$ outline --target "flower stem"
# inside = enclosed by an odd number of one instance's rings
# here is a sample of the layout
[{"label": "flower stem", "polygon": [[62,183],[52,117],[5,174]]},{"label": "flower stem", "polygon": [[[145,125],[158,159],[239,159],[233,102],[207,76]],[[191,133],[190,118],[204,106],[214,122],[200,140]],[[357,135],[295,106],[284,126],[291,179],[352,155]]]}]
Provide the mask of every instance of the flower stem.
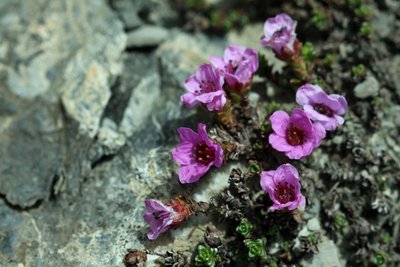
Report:
[{"label": "flower stem", "polygon": [[228,98],[227,101],[225,105],[221,111],[217,112],[217,117],[219,122],[224,126],[225,126],[230,133],[236,133],[237,131],[236,126],[237,122],[233,107],[231,102]]}]

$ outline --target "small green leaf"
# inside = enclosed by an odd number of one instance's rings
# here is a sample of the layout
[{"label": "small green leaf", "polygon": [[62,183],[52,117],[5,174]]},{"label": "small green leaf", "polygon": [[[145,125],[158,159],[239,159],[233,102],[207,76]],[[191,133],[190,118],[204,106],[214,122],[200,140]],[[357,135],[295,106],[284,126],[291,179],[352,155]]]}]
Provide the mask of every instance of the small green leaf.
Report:
[{"label": "small green leaf", "polygon": [[263,239],[259,239],[255,240],[246,239],[245,241],[244,239],[244,244],[245,244],[248,250],[248,258],[251,260],[253,260],[257,258],[265,259],[267,255],[266,256],[265,246],[265,242]]},{"label": "small green leaf", "polygon": [[202,266],[213,267],[215,266],[217,262],[221,261],[221,259],[219,255],[218,254],[218,249],[216,248],[212,248],[206,247],[202,245],[199,245],[197,251],[198,253],[195,258],[195,265],[198,266]]},{"label": "small green leaf", "polygon": [[253,227],[249,221],[245,218],[243,218],[238,226],[237,225],[236,231],[241,234],[244,238],[249,238],[251,233],[253,229]]}]

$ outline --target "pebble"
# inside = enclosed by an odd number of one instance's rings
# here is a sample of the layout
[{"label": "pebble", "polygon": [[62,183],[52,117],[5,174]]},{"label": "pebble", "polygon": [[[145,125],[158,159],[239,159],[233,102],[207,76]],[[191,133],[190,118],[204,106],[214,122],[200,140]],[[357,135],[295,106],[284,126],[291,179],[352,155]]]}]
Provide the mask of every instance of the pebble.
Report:
[{"label": "pebble", "polygon": [[379,83],[376,78],[372,76],[368,76],[366,79],[366,80],[359,84],[354,88],[354,92],[356,97],[362,99],[372,96],[376,96],[378,94],[380,86]]},{"label": "pebble", "polygon": [[133,31],[127,33],[127,47],[130,48],[148,47],[155,46],[159,45],[161,43],[167,38],[168,32],[167,30],[161,27],[148,25],[139,28]]}]

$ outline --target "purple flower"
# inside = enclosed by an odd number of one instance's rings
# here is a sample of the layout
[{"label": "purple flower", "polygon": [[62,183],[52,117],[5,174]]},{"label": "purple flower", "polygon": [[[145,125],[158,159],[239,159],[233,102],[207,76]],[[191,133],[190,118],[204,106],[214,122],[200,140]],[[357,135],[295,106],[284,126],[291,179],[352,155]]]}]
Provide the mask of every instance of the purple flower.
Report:
[{"label": "purple flower", "polygon": [[147,235],[150,240],[156,239],[161,233],[165,232],[170,229],[175,229],[188,219],[191,213],[191,211],[189,207],[181,198],[177,198],[168,203],[165,204],[158,200],[152,199],[145,200],[146,208],[144,215],[144,219],[149,226],[150,227],[150,231]]},{"label": "purple flower", "polygon": [[229,88],[235,90],[239,90],[244,88],[248,86],[251,82],[254,74],[258,68],[258,55],[257,51],[253,49],[231,44],[227,48],[224,53],[224,57],[210,57],[211,64],[218,70],[222,73],[225,79],[226,84],[228,84]]},{"label": "purple flower", "polygon": [[268,18],[264,24],[264,36],[260,41],[260,45],[270,47],[278,56],[282,54],[282,52],[288,53],[289,52],[294,52],[295,48],[296,35],[295,30],[297,22],[293,20],[285,13],[281,13],[272,18]]},{"label": "purple flower", "polygon": [[270,198],[274,204],[269,209],[270,211],[279,210],[293,210],[300,206],[305,206],[305,197],[300,193],[301,186],[299,180],[299,176],[298,172],[295,167],[290,164],[283,164],[275,170],[271,171],[265,171],[261,172],[261,179],[260,183],[263,190],[268,193]]},{"label": "purple flower", "polygon": [[298,108],[294,108],[290,117],[285,111],[277,111],[272,114],[270,118],[272,128],[274,132],[269,135],[269,142],[272,146],[272,147],[281,152],[284,152],[287,157],[291,159],[299,159],[310,154],[315,148],[319,146],[320,142],[324,138],[326,133],[322,125],[318,123],[312,124],[309,118],[305,112]]},{"label": "purple flower", "polygon": [[296,100],[298,104],[303,106],[304,111],[309,115],[311,119],[321,123],[324,128],[328,131],[335,130],[337,126],[344,124],[344,119],[340,115],[344,114],[348,108],[346,100],[344,97],[336,94],[327,95],[320,87],[316,85],[307,84],[300,87],[297,91],[296,96]]},{"label": "purple flower", "polygon": [[198,181],[209,169],[213,165],[219,168],[222,164],[223,160],[223,151],[220,145],[212,142],[208,137],[206,130],[206,126],[201,123],[198,126],[198,134],[189,128],[178,128],[179,138],[180,142],[179,146],[172,151],[173,159],[180,165],[179,174],[179,179],[181,183],[192,183]]},{"label": "purple flower", "polygon": [[220,111],[224,106],[226,102],[226,98],[225,93],[223,89],[224,79],[220,72],[215,70],[210,64],[202,64],[199,68],[194,75],[190,76],[186,81],[184,85],[188,92],[180,97],[183,104],[190,108],[194,106],[199,103],[201,103],[205,105],[209,111]]}]

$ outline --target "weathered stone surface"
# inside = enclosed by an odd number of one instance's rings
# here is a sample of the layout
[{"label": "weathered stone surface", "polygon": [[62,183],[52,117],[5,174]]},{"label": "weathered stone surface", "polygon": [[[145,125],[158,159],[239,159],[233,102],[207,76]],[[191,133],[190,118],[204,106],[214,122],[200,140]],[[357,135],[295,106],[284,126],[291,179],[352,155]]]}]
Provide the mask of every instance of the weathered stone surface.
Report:
[{"label": "weathered stone surface", "polygon": [[51,183],[55,174],[58,170],[63,158],[62,136],[60,131],[63,125],[60,116],[60,111],[54,106],[46,106],[40,101],[30,108],[26,110],[15,119],[6,119],[4,124],[0,127],[1,136],[0,143],[0,177],[0,194],[4,195],[9,203],[23,208],[27,208],[32,206],[39,201],[43,200],[49,196]]},{"label": "weathered stone surface", "polygon": [[[55,102],[59,93],[63,94],[63,103],[68,114],[73,118],[80,122],[82,131],[93,137],[97,131],[101,114],[110,96],[109,85],[121,70],[119,56],[125,45],[126,38],[122,30],[122,26],[113,13],[100,0],[86,1],[47,2],[42,0],[33,2],[19,3],[12,1],[2,1],[0,28],[0,35],[4,41],[2,45],[1,54],[5,59],[6,64],[0,63],[0,71],[6,76],[7,88],[15,94],[24,98],[30,99],[49,91],[45,98]],[[43,10],[47,11],[43,17]]]}]

